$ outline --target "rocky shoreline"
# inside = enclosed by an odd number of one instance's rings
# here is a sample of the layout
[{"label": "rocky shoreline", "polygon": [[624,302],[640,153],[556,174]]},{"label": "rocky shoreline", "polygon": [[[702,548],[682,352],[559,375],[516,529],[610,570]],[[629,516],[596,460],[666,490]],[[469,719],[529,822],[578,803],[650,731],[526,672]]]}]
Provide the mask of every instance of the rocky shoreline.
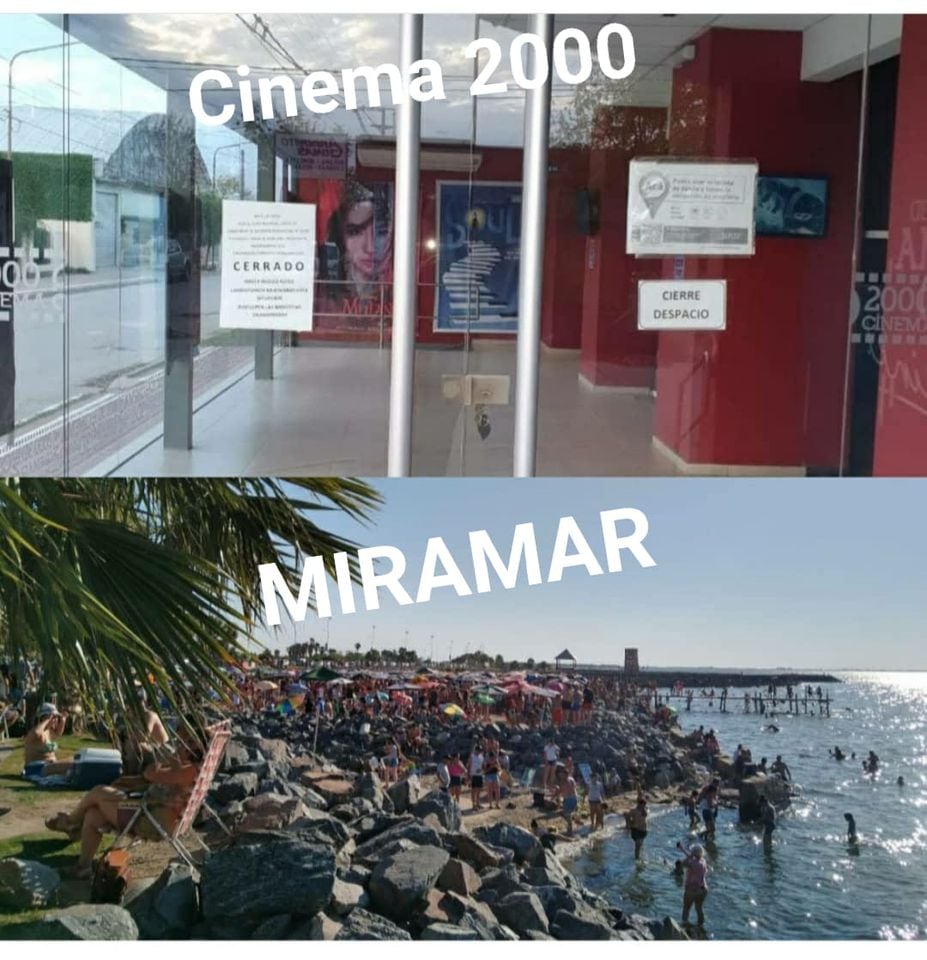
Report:
[{"label": "rocky shoreline", "polygon": [[[630,915],[585,888],[526,826],[532,816],[555,816],[529,807],[530,786],[512,791],[499,811],[470,814],[436,789],[427,789],[436,756],[467,752],[475,738],[488,733],[500,741],[517,784],[520,774],[538,767],[544,742],[552,735],[577,766],[587,763],[605,772],[612,786],[610,813],[619,812],[627,790],[638,783],[657,802],[669,802],[705,778],[705,771],[694,764],[680,731],[656,728],[647,713],[601,713],[590,724],[547,731],[429,720],[423,732],[424,751],[417,775],[386,787],[369,768],[368,758],[382,755],[398,721],[375,717],[363,734],[348,720],[315,726],[304,719],[267,716],[238,721],[208,801],[234,832],[230,842],[207,817],[199,828],[214,852],[203,856],[198,872],[175,860],[158,877],[132,882],[123,906],[80,906],[51,912],[30,926],[33,937],[178,939],[613,940],[686,939],[686,934],[673,919]],[[575,855],[575,843],[562,849]]]}]

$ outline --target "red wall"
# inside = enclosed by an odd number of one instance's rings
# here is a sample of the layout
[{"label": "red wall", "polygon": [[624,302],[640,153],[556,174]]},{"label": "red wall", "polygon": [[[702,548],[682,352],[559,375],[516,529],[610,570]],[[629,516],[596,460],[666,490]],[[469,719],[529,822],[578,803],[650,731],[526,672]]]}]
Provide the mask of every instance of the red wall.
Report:
[{"label": "red wall", "polygon": [[923,102],[927,89],[927,16],[905,15],[903,26],[893,158],[888,252],[886,272],[893,278],[885,283],[883,328],[904,329],[907,323],[913,329],[914,343],[892,344],[890,335],[882,348],[873,473],[877,475],[927,475],[927,343],[923,338],[927,330],[927,310],[924,305],[927,294],[927,128]]},{"label": "red wall", "polygon": [[[823,240],[757,237],[755,255],[747,258],[686,258],[685,277],[726,279],[728,328],[722,333],[664,333],[658,338],[656,436],[689,463],[837,468],[839,458],[851,271],[859,105],[859,79],[853,76],[830,84],[800,82],[802,35],[794,32],[713,30],[698,40],[696,59],[674,71],[670,154],[757,159],[760,173],[828,176],[830,189],[828,234]],[[664,276],[672,276],[672,261],[663,261]]]},{"label": "red wall", "polygon": [[586,240],[582,305],[581,374],[593,384],[649,388],[653,386],[658,336],[637,331],[637,280],[660,277],[661,260],[637,259],[625,253],[626,216],[629,162],[632,157],[659,155],[666,152],[666,110],[658,108],[607,107],[598,111],[589,160],[589,186],[599,198],[599,231]]}]

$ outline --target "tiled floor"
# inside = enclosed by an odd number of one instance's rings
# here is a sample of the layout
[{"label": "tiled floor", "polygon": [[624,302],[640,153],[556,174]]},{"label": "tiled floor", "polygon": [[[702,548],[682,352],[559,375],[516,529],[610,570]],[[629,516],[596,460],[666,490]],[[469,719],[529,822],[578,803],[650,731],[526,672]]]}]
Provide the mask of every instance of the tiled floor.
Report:
[{"label": "tiled floor", "polygon": [[[386,473],[389,365],[389,351],[365,346],[332,346],[316,344],[283,350],[277,355],[274,381],[256,381],[249,376],[195,414],[193,451],[164,451],[159,440],[119,467],[120,475],[341,475],[378,476]],[[538,459],[538,475],[672,475],[675,469],[651,444],[653,401],[649,395],[593,390],[579,380],[577,355],[544,352],[541,360]],[[474,410],[443,398],[442,377],[462,373],[467,361],[469,373],[514,374],[515,344],[481,344],[466,356],[461,350],[421,349],[416,353],[413,428],[413,474],[418,475],[512,475],[513,405],[488,407],[491,431],[485,440],[477,433]]]}]

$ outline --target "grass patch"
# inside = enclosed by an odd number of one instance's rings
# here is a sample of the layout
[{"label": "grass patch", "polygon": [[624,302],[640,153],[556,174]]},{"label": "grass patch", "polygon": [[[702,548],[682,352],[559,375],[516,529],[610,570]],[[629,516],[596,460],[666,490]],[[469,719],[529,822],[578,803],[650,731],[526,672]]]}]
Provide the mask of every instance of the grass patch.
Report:
[{"label": "grass patch", "polygon": [[0,839],[0,859],[15,857],[26,860],[38,861],[53,868],[58,869],[72,865],[79,852],[79,841],[71,842],[66,835],[43,832],[4,839]]},{"label": "grass patch", "polygon": [[[0,752],[0,796],[7,805],[30,806],[54,793],[66,795],[81,794],[85,791],[52,790],[39,788],[21,777],[24,753],[22,747],[18,746],[12,750]],[[59,748],[56,754],[59,760],[70,759],[77,751],[88,747],[97,746],[110,747],[109,743],[86,736],[66,735],[57,740]]]}]

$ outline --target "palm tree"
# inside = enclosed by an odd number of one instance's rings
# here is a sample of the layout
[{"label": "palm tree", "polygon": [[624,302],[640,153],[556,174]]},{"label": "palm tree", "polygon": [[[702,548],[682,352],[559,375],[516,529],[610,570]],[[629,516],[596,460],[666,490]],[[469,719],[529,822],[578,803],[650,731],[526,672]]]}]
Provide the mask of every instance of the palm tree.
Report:
[{"label": "palm tree", "polygon": [[348,552],[353,577],[357,578],[356,544],[324,530],[311,519],[321,511],[339,510],[365,521],[382,500],[372,488],[358,480],[318,478],[293,480],[254,478],[163,479],[9,479],[0,480],[0,659],[35,658],[43,666],[45,690],[67,690],[93,716],[109,724],[117,714],[136,722],[142,714],[135,687],[167,697],[176,713],[192,722],[201,716],[206,699],[227,696],[231,689],[226,664],[249,655],[244,645],[260,619],[259,563],[275,562],[294,593],[299,588],[302,556],[322,556],[327,570],[334,576],[334,553]]}]

